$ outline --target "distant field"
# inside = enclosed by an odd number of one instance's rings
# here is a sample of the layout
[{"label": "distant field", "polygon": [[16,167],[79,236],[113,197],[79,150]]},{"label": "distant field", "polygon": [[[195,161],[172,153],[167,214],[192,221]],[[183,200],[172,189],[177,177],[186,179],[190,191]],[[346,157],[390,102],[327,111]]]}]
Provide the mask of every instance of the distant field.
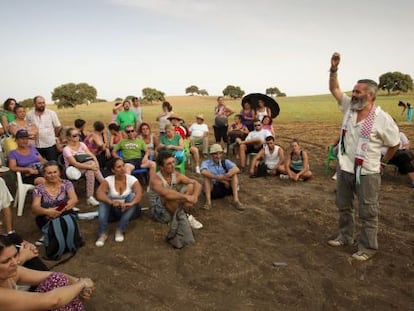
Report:
[{"label": "distant field", "polygon": [[[304,123],[309,122],[340,123],[343,115],[340,113],[332,96],[328,95],[323,95],[279,98],[276,99],[280,106],[281,112],[275,121],[277,123],[284,123],[297,122]],[[199,96],[173,96],[165,98],[173,105],[173,110],[185,119],[187,123],[193,122],[195,115],[199,113],[204,114],[207,123],[211,126],[213,119],[213,111],[216,104],[216,97],[209,96],[205,97]],[[113,102],[102,102],[92,104],[88,106],[82,105],[75,108],[58,110],[56,106],[52,105],[48,107],[58,112],[59,117],[62,123],[66,125],[72,125],[75,118],[82,118],[86,120],[89,128],[91,127],[93,122],[97,120],[102,120],[106,125],[111,119],[111,113]],[[400,122],[405,120],[405,115],[401,115],[402,108],[397,105],[398,101],[410,102],[414,104],[414,93],[409,95],[387,96],[378,96],[376,103]],[[155,117],[161,112],[161,103],[156,103],[143,106],[144,116],[145,121],[150,122],[152,126],[156,127]],[[226,103],[237,111],[241,109],[240,100],[227,100]]]}]

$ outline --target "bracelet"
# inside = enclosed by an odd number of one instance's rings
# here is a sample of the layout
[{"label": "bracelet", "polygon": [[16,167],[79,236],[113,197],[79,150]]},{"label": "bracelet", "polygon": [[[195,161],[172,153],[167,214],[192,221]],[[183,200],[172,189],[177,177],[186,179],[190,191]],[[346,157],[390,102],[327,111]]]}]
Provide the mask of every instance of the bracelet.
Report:
[{"label": "bracelet", "polygon": [[337,72],[338,71],[338,67],[331,67],[330,69],[330,73],[332,73],[332,74]]}]

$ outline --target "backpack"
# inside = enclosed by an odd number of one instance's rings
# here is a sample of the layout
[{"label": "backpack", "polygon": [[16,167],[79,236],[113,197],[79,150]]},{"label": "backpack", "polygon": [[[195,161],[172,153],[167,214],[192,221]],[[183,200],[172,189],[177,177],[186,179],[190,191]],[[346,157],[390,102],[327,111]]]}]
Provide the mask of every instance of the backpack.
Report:
[{"label": "backpack", "polygon": [[78,249],[84,245],[83,237],[82,238],[76,216],[74,213],[69,211],[70,212],[64,213],[59,217],[51,220],[41,228],[45,238],[44,242],[46,254],[46,258],[50,260],[59,260],[64,253],[70,252],[74,255]]},{"label": "backpack", "polygon": [[181,205],[175,212],[172,218],[170,225],[170,229],[165,240],[175,248],[180,249],[195,242],[194,235],[191,227],[188,220],[188,217]]}]

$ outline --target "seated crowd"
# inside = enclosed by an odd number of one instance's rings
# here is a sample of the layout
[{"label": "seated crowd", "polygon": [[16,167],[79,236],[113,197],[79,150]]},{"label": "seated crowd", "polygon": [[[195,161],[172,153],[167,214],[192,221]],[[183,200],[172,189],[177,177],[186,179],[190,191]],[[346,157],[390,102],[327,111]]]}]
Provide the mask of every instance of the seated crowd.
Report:
[{"label": "seated crowd", "polygon": [[[189,128],[168,102],[162,103],[162,113],[158,116],[159,136],[152,132],[150,122],[144,119],[138,99],[134,99],[133,104],[128,100],[115,104],[111,122],[107,127],[100,121],[93,122],[93,131],[87,133],[85,120],[76,119],[72,127],[63,128],[55,112],[45,108],[44,98],[38,95],[34,100],[34,109],[27,114],[24,108],[10,98],[5,105],[6,113],[2,119],[1,134],[6,133],[8,166],[11,170],[22,174],[23,182],[35,185],[33,193],[32,208],[40,234],[45,238],[45,226],[51,219],[55,219],[66,213],[72,213],[79,200],[72,182],[84,176],[86,185],[86,204],[98,207],[98,236],[95,245],[102,248],[108,238],[108,221],[118,221],[115,236],[115,242],[123,242],[129,221],[141,214],[141,202],[144,195],[142,184],[147,182],[151,216],[159,223],[169,223],[178,209],[183,207],[192,228],[199,229],[204,226],[191,214],[201,193],[205,194],[204,210],[212,209],[212,200],[232,196],[232,206],[241,211],[246,208],[239,198],[239,173],[246,172],[253,178],[269,175],[276,175],[292,181],[307,180],[312,177],[308,154],[295,138],[290,144],[290,151],[286,152],[275,140],[275,131],[269,109],[261,102],[255,110],[247,101],[238,115],[234,115],[234,123],[228,126],[228,119],[234,112],[219,96],[214,113],[214,131],[215,143],[209,146],[209,128],[202,114],[198,114]],[[57,276],[50,272],[38,272],[17,266],[15,244],[0,236],[0,263],[6,262],[14,266],[14,274],[0,273],[1,286],[13,290],[19,281],[42,288],[58,299],[51,304],[38,300],[39,306],[60,306],[69,303],[79,304],[79,297],[88,298],[93,291],[93,282],[88,279],[78,279],[63,274]],[[414,171],[404,134],[400,140],[405,142],[390,163],[396,164],[402,173],[408,173],[414,188]],[[0,179],[0,206],[3,216],[6,232],[13,233],[12,217],[9,209],[12,199],[4,181]],[[195,173],[201,175],[202,183],[185,175],[185,163],[191,159],[194,163]],[[47,286],[49,278],[64,278],[62,285],[57,289]],[[224,156],[230,149],[234,152],[239,165]],[[8,301],[0,300],[0,308],[7,305]]]}]

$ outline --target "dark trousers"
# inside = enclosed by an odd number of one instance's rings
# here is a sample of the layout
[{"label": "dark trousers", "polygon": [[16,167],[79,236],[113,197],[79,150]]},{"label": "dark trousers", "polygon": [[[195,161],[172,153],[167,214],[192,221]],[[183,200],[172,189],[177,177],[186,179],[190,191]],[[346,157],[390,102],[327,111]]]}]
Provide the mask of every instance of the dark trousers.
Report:
[{"label": "dark trousers", "polygon": [[56,161],[57,161],[58,157],[58,153],[57,150],[56,145],[52,145],[54,146],[43,148],[37,148],[38,152],[42,155],[42,157],[49,161],[53,160]]}]

